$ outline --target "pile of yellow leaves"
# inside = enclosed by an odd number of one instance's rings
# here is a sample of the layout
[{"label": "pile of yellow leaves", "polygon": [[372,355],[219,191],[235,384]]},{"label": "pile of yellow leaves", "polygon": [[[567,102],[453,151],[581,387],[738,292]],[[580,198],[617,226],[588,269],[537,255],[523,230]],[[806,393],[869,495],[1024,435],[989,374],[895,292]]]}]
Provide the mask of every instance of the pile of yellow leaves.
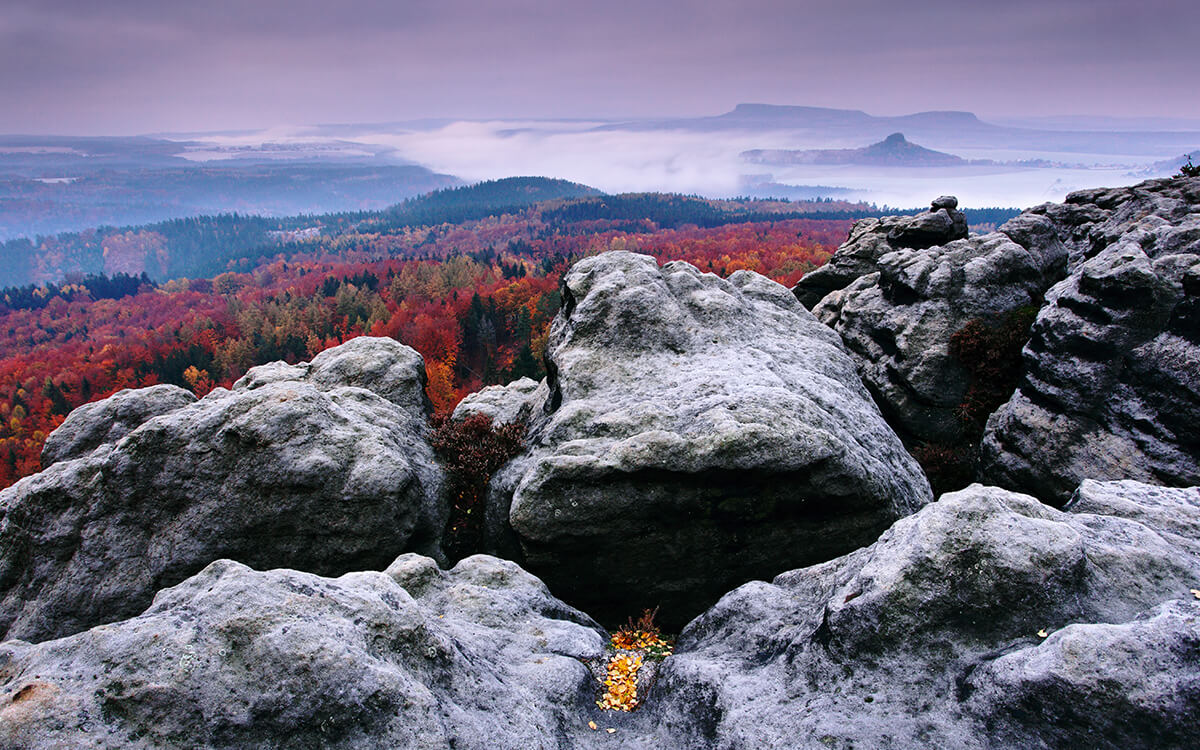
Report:
[{"label": "pile of yellow leaves", "polygon": [[637,623],[633,622],[617,631],[611,638],[611,646],[615,653],[607,662],[606,675],[603,684],[606,690],[597,704],[601,709],[630,711],[637,707],[640,702],[637,690],[638,676],[646,658],[660,660],[672,653],[672,643],[663,638],[657,626],[653,623],[654,613],[648,610]]},{"label": "pile of yellow leaves", "polygon": [[606,687],[606,691],[597,703],[600,709],[630,711],[638,705],[637,686],[637,675],[643,663],[642,654],[625,652],[614,655],[608,662],[606,678],[603,683]]}]

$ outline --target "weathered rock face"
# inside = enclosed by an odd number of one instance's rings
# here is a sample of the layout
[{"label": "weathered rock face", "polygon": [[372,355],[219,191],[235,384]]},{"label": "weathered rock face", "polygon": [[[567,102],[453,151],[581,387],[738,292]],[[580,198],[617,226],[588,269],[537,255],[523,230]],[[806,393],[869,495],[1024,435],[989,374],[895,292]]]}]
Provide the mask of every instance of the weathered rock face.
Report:
[{"label": "weathered rock face", "polygon": [[1070,512],[1055,511],[1031,497],[977,485],[943,498],[897,523],[872,546],[825,564],[784,573],[771,583],[750,583],[732,592],[684,630],[675,656],[661,669],[654,712],[659,734],[671,736],[673,746],[696,748],[813,747],[1032,747],[1179,748],[1195,746],[1194,724],[1200,708],[1200,603],[1191,592],[1200,576],[1200,489],[1166,489],[1130,482],[1084,483]]},{"label": "weathered rock face", "polygon": [[[812,309],[816,317],[839,333],[856,360],[863,378],[897,430],[909,440],[952,444],[969,439],[970,424],[961,417],[960,409],[972,385],[971,373],[951,352],[951,337],[973,319],[999,323],[1005,314],[1040,303],[1043,292],[1065,272],[1066,253],[1060,242],[1028,249],[1001,232],[921,249],[894,249],[875,258],[871,269],[843,288],[828,294]],[[853,258],[868,254],[860,248],[882,245],[885,226],[880,224],[870,231],[856,231],[831,259],[833,263],[844,253]]]},{"label": "weathered rock face", "polygon": [[579,747],[591,731],[580,716],[595,715],[595,683],[581,660],[600,656],[605,641],[592,620],[551,597],[543,584],[511,563],[483,556],[468,557],[450,571],[441,571],[431,558],[405,554],[383,573],[359,572],[332,579],[289,570],[257,572],[229,560],[215,562],[193,577],[159,594],[144,615],[36,646],[16,640],[0,645],[0,748],[78,747],[141,748],[178,747],[512,749]]},{"label": "weathered rock face", "polygon": [[849,238],[825,265],[806,274],[793,291],[806,308],[811,309],[829,293],[844,288],[860,277],[875,271],[877,262],[883,255],[901,248],[923,248],[947,243],[968,237],[968,226],[965,214],[957,209],[957,198],[953,196],[941,196],[932,202],[931,210],[914,216],[894,216],[864,219],[855,223]]},{"label": "weathered rock face", "polygon": [[868,397],[837,337],[802,308],[788,290],[754,273],[740,272],[724,280],[677,261],[659,268],[652,257],[608,252],[579,262],[564,278],[564,307],[552,326],[547,356],[550,375],[545,404],[530,409],[529,453],[496,475],[493,496],[515,532],[524,563],[559,595],[603,618],[619,618],[659,604],[666,623],[681,624],[733,585],[795,565],[827,559],[872,541],[886,526],[932,499],[926,481]]},{"label": "weathered rock face", "polygon": [[[434,553],[446,518],[440,494],[441,475],[428,444],[422,360],[416,352],[391,340],[359,338],[318,355],[311,364],[291,366],[280,363],[253,369],[229,391],[219,389],[198,401],[155,416],[135,428],[131,419],[121,424],[130,431],[114,443],[104,442],[89,454],[62,460],[0,493],[0,635],[36,640],[60,636],[132,615],[144,609],[158,589],[178,582],[216,559],[226,556],[257,567],[287,566],[328,575],[382,566],[403,550]],[[72,436],[61,445],[80,446],[112,439],[87,437],[104,431],[74,426],[100,423],[87,414],[66,420]],[[118,394],[118,403],[92,405],[92,413],[149,414],[155,409],[126,409],[141,393]],[[145,400],[157,405],[160,394],[152,389]],[[82,451],[73,446],[60,452],[66,458]]]},{"label": "weathered rock face", "polygon": [[42,466],[47,467],[60,461],[86,456],[102,445],[115,443],[131,431],[153,417],[173,411],[193,403],[197,400],[194,394],[180,387],[171,385],[158,385],[147,388],[123,390],[103,400],[83,405],[71,411],[63,423],[48,436],[41,454]]},{"label": "weathered rock face", "polygon": [[[1045,204],[1011,220],[994,233],[917,249],[894,249],[894,219],[860,221],[827,266],[801,280],[794,293],[842,337],[889,421],[908,442],[948,446],[981,445],[977,477],[1060,505],[1083,478],[1130,478],[1176,486],[1200,483],[1200,195],[1200,179],[1153,180],[1134,187],[1073,193],[1064,204]],[[969,324],[989,326],[999,339],[1021,342],[1025,333],[1005,329],[1022,323],[1039,309],[1025,353],[983,381],[952,353],[953,336]]]},{"label": "weathered rock face", "polygon": [[1048,218],[1073,259],[1070,275],[1048,291],[1022,359],[1024,374],[1012,399],[990,417],[982,444],[982,478],[1060,504],[1082,478],[1128,478],[1172,485],[1200,484],[1200,179],[1153,180],[1131,188],[1074,193],[1063,206],[1046,205],[1033,211]]}]

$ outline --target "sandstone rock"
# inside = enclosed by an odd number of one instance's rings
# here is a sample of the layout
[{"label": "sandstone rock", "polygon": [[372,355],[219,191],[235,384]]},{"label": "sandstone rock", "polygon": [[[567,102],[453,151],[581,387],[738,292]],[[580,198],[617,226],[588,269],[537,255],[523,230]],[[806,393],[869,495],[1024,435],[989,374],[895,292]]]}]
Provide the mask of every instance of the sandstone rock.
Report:
[{"label": "sandstone rock", "polygon": [[1200,578],[1196,539],[1180,535],[1200,524],[1200,489],[1170,490],[1127,482],[1084,485],[1078,507],[1107,511],[1113,515],[1055,511],[1031,497],[978,485],[949,495],[898,522],[873,545],[824,564],[785,573],[771,583],[753,582],[730,593],[682,632],[676,655],[661,669],[653,714],[660,734],[670,735],[674,746],[700,748],[757,747],[1010,747],[1181,748],[1193,746],[1195,717],[1200,714],[1200,604],[1190,592]]},{"label": "sandstone rock", "polygon": [[825,264],[805,274],[793,289],[793,293],[806,308],[811,310],[830,293],[845,288],[861,277],[876,272],[879,258],[895,249],[889,242],[887,238],[892,229],[909,217],[866,218],[855,222],[848,238]]},{"label": "sandstone rock", "polygon": [[[87,455],[59,463],[0,492],[0,634],[31,640],[58,637],[142,611],[157,590],[182,580],[218,558],[229,557],[257,567],[289,566],[326,575],[381,566],[405,549],[440,554],[436,543],[447,518],[440,495],[441,473],[428,444],[426,414],[421,395],[422,365],[418,353],[393,341],[358,338],[318,356],[311,365],[255,367],[229,391],[218,389],[201,400],[149,419],[114,443],[104,443]],[[99,403],[89,409],[100,414],[119,411],[119,405]],[[93,423],[87,414],[64,425]],[[121,403],[137,398],[124,393]]]},{"label": "sandstone rock", "polygon": [[[839,333],[855,359],[864,380],[893,426],[907,439],[957,445],[978,438],[977,428],[961,417],[960,408],[973,384],[971,372],[951,354],[951,337],[971,320],[984,320],[989,325],[1003,325],[1006,314],[1039,304],[1043,293],[1065,270],[1066,252],[1061,246],[1028,249],[1001,232],[921,249],[897,249],[876,257],[873,272],[861,276],[843,289],[831,292],[812,309],[817,317]],[[861,234],[841,247],[831,262],[844,252],[853,258],[862,254],[856,245],[876,246],[880,238]]]},{"label": "sandstone rock", "polygon": [[59,427],[48,436],[41,454],[42,467],[46,468],[59,461],[83,457],[102,445],[114,443],[150,418],[176,410],[197,401],[191,392],[174,385],[157,385],[148,388],[123,390],[103,400],[83,405],[73,410]]},{"label": "sandstone rock", "polygon": [[524,377],[507,385],[496,385],[486,387],[465,397],[454,410],[452,419],[461,420],[476,414],[482,414],[488,417],[494,425],[518,423],[527,423],[532,417],[535,409],[540,408],[545,402],[548,391],[544,380],[540,383]]},{"label": "sandstone rock", "polygon": [[754,273],[740,272],[724,280],[678,261],[659,268],[651,257],[617,252],[581,260],[564,278],[564,307],[553,323],[548,350],[549,392],[545,405],[531,409],[530,451],[495,477],[492,517],[507,518],[518,539],[522,561],[559,595],[601,617],[619,620],[659,604],[666,623],[681,624],[733,585],[798,564],[823,560],[870,542],[891,522],[930,501],[924,477],[871,402],[835,334],[813,318],[786,289]]},{"label": "sandstone rock", "polygon": [[1200,484],[1200,282],[1200,179],[1155,180],[1130,188],[1071,194],[1067,219],[1046,207],[1036,209],[1048,215],[1073,262],[1070,275],[1048,291],[1022,359],[1023,376],[1011,400],[991,415],[982,444],[982,478],[1060,504],[1083,478],[1130,479],[1175,485]]},{"label": "sandstone rock", "polygon": [[878,270],[878,261],[886,254],[901,248],[921,249],[968,237],[968,226],[965,214],[957,209],[957,199],[953,196],[941,196],[933,201],[931,210],[912,216],[891,216],[878,219],[870,218],[856,222],[847,241],[842,244],[826,264],[806,274],[792,290],[806,308],[812,309],[830,293],[845,288],[858,279]]},{"label": "sandstone rock", "polygon": [[893,228],[888,234],[888,240],[895,248],[912,248],[919,249],[948,243],[957,239],[962,239],[968,237],[968,225],[964,214],[956,210],[936,207],[932,210],[918,214]]},{"label": "sandstone rock", "polygon": [[406,554],[384,572],[358,572],[331,579],[290,570],[258,572],[224,559],[160,594],[140,617],[37,645],[14,640],[0,645],[0,747],[28,749],[74,747],[143,748],[182,747],[231,748],[456,748],[485,750],[577,747],[591,739],[586,717],[595,716],[596,685],[581,660],[601,655],[603,637],[591,619],[551,597],[542,583],[512,564],[482,555],[463,560],[451,571],[440,571],[433,559]]}]

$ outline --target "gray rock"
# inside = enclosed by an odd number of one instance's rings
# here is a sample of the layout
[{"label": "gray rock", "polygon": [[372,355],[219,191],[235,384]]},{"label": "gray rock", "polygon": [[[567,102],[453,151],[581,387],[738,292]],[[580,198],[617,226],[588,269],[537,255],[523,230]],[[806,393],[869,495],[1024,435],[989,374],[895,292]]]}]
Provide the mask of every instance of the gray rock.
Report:
[{"label": "gray rock", "polygon": [[524,377],[507,385],[496,385],[486,387],[465,397],[453,411],[452,419],[461,420],[473,415],[480,414],[487,416],[494,425],[526,423],[532,418],[534,410],[541,407],[545,403],[548,391],[545,381],[539,383]]},{"label": "gray rock", "polygon": [[[1005,317],[1018,310],[1039,305],[1043,292],[1065,272],[1066,250],[1040,247],[1031,251],[1001,232],[926,248],[893,250],[876,258],[873,272],[862,276],[843,289],[831,292],[812,309],[817,318],[838,332],[856,360],[863,379],[895,429],[908,440],[960,445],[978,439],[978,427],[963,419],[960,410],[972,386],[972,374],[951,353],[951,337],[973,319],[986,321],[988,325],[1004,325]],[[831,263],[843,253],[859,257],[858,244],[879,245],[878,234],[853,238],[838,250]]]},{"label": "gray rock", "polygon": [[895,249],[888,241],[888,234],[899,224],[909,217],[888,217],[863,219],[855,222],[848,238],[825,264],[805,274],[793,289],[793,293],[806,308],[811,310],[830,293],[845,288],[861,277],[876,272],[879,258]]},{"label": "gray rock", "polygon": [[138,748],[456,748],[485,750],[577,747],[600,742],[586,722],[599,713],[594,704],[597,686],[581,660],[599,657],[605,640],[593,621],[550,596],[543,584],[511,563],[483,556],[468,557],[450,571],[441,571],[432,559],[406,554],[384,572],[358,572],[331,579],[291,570],[256,571],[223,559],[174,587],[160,592],[149,609],[136,618],[37,645],[14,640],[0,645],[0,747],[29,749],[75,747]]},{"label": "gray rock", "polygon": [[[821,747],[1016,747],[1181,748],[1194,746],[1194,727],[1200,708],[1200,603],[1191,593],[1200,577],[1196,538],[1179,535],[1200,525],[1200,488],[1173,491],[1127,482],[1084,485],[1076,513],[1055,511],[1031,497],[978,485],[949,495],[898,522],[873,545],[824,564],[785,573],[770,583],[752,582],[730,593],[681,633],[677,652],[661,669],[651,723],[676,746],[694,748]],[[1087,507],[1113,515],[1081,512]]]},{"label": "gray rock", "polygon": [[41,454],[42,467],[46,468],[60,461],[83,457],[102,445],[114,443],[150,418],[176,410],[196,401],[195,395],[181,387],[163,384],[141,389],[125,389],[103,400],[83,405],[73,410],[59,427],[48,436]]},{"label": "gray rock", "polygon": [[1051,503],[1062,503],[1083,478],[1130,479],[1172,485],[1200,484],[1200,179],[1155,180],[1130,188],[1071,194],[1066,218],[1045,206],[1035,210],[1047,215],[1071,259],[1071,275],[1049,290],[1022,357],[1023,375],[1012,398],[989,418],[982,446],[981,476],[987,481],[1033,494]]},{"label": "gray rock", "polygon": [[967,238],[969,233],[965,213],[956,210],[957,200],[954,196],[942,196],[932,202],[932,210],[912,216],[894,216],[864,219],[855,223],[847,240],[823,266],[805,274],[792,291],[806,308],[812,309],[830,293],[847,287],[859,278],[877,271],[880,258],[895,250],[904,248],[921,249]]},{"label": "gray rock", "polygon": [[[218,558],[231,557],[257,567],[288,566],[328,575],[381,566],[405,549],[439,554],[437,542],[447,517],[440,494],[442,475],[427,440],[427,415],[419,397],[421,360],[417,352],[396,343],[360,338],[323,353],[309,366],[270,365],[254,369],[230,391],[218,390],[196,402],[151,418],[113,444],[104,444],[84,457],[63,461],[0,492],[0,634],[32,640],[56,637],[141,612],[157,590],[182,580]],[[382,395],[358,386],[380,387]],[[102,402],[92,409],[114,411]],[[356,373],[355,361],[367,369]]]},{"label": "gray rock", "polygon": [[815,320],[784,287],[754,273],[738,272],[725,281],[679,261],[660,267],[649,257],[617,251],[582,260],[564,278],[564,307],[552,325],[548,349],[549,393],[545,406],[532,409],[528,454],[497,474],[493,484],[492,518],[506,516],[518,539],[523,562],[559,595],[601,617],[620,619],[659,604],[665,622],[681,624],[733,585],[796,565],[827,559],[871,541],[894,520],[931,500],[926,480],[871,401],[835,334]]},{"label": "gray rock", "polygon": [[968,225],[964,214],[957,210],[941,208],[915,215],[908,221],[896,227],[889,232],[888,239],[893,246],[899,248],[914,248],[918,249],[946,243],[968,237]]},{"label": "gray rock", "polygon": [[1017,747],[1192,748],[1200,710],[1200,603],[1192,592],[1200,575],[1200,488],[1168,489],[1130,482],[1084,483],[1064,513],[1023,495],[978,485],[948,496],[897,522],[872,545],[831,561],[738,587],[687,627],[637,713],[600,712],[593,703],[601,689],[586,666],[604,655],[604,635],[590,618],[551,596],[544,584],[511,563],[478,554],[443,572],[433,559],[411,554],[400,556],[382,573],[352,573],[333,579],[290,570],[256,571],[224,559],[162,593],[141,616],[42,644],[0,643],[0,748],[118,747],[305,748],[628,748],[672,750],[796,747]]}]

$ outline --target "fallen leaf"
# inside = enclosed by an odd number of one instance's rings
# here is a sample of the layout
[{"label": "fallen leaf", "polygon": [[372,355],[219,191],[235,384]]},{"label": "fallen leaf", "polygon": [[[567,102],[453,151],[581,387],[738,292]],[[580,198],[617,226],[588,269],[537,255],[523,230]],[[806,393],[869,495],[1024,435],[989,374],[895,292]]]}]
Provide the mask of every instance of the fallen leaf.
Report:
[{"label": "fallen leaf", "polygon": [[589,728],[593,730],[597,730],[598,729],[598,725],[593,721],[589,721],[588,724]]},{"label": "fallen leaf", "polygon": [[614,728],[607,728],[606,731],[611,734],[616,732],[616,729]]},{"label": "fallen leaf", "polygon": [[1038,637],[1043,638],[1047,638],[1048,634],[1047,630],[1043,629],[1042,629],[1037,632]]}]

